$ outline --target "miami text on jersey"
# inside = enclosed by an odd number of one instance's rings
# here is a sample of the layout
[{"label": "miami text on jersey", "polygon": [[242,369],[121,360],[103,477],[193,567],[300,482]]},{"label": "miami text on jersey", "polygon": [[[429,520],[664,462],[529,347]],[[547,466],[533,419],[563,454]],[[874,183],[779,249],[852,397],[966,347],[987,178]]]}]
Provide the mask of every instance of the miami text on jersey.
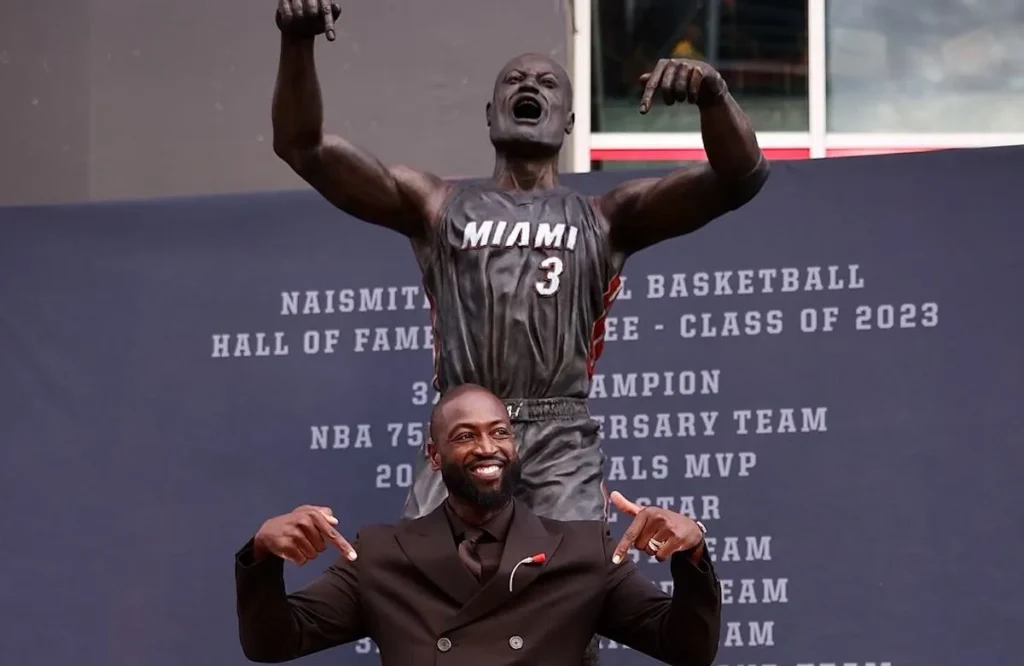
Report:
[{"label": "miami text on jersey", "polygon": [[473,221],[467,223],[463,235],[461,249],[488,247],[526,247],[574,250],[577,240],[578,228],[564,223],[540,223],[535,226],[525,220],[511,224],[505,221],[486,220],[480,223]]}]

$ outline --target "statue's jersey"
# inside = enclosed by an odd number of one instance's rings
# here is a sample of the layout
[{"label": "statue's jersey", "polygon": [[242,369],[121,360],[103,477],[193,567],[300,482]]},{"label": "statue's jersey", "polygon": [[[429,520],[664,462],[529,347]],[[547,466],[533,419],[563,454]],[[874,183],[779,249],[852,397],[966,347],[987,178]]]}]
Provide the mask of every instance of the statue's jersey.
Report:
[{"label": "statue's jersey", "polygon": [[603,349],[604,319],[619,289],[621,261],[609,248],[607,224],[588,197],[562,187],[536,192],[515,192],[477,184],[460,187],[448,198],[429,240],[413,243],[432,310],[435,362],[435,387],[442,392],[461,383],[476,383],[505,398],[587,397],[594,366]]}]

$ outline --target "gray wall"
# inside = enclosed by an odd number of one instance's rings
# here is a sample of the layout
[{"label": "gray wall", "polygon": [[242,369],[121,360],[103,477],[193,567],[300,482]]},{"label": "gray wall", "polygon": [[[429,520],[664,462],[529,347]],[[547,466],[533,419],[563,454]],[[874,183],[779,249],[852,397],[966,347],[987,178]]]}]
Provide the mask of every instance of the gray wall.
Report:
[{"label": "gray wall", "polygon": [[[273,22],[274,0],[243,2],[174,2],[150,0],[4,0],[0,5],[0,205],[148,197],[305,187],[271,152],[270,101],[276,68],[278,37]],[[344,3],[337,42],[318,44],[318,62],[324,94],[328,129],[342,134],[390,162],[399,161],[447,176],[489,173],[493,157],[486,136],[484,109],[496,71],[507,58],[524,51],[546,52],[565,64],[566,40],[563,0],[365,0]]]}]

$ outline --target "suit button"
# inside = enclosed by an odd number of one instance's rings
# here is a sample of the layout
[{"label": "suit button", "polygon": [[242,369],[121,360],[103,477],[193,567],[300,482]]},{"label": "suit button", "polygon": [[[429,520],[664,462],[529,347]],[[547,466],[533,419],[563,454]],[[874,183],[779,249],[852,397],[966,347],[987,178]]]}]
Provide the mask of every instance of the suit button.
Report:
[{"label": "suit button", "polygon": [[447,652],[451,649],[452,645],[451,641],[447,637],[443,637],[438,640],[436,644],[439,651],[443,652]]},{"label": "suit button", "polygon": [[509,638],[509,643],[510,647],[515,650],[520,650],[523,646],[523,640],[519,635],[515,635]]}]

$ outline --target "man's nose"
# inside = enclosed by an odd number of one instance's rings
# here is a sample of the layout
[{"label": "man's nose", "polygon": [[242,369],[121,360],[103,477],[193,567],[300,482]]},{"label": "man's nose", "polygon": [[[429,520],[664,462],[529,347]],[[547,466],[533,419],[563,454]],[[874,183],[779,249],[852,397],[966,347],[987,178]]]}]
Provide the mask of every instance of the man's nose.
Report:
[{"label": "man's nose", "polygon": [[500,448],[495,440],[489,436],[484,436],[479,439],[476,454],[481,457],[496,457],[500,452]]},{"label": "man's nose", "polygon": [[520,85],[517,90],[517,93],[528,93],[536,95],[540,93],[539,87],[535,85],[528,81]]}]

